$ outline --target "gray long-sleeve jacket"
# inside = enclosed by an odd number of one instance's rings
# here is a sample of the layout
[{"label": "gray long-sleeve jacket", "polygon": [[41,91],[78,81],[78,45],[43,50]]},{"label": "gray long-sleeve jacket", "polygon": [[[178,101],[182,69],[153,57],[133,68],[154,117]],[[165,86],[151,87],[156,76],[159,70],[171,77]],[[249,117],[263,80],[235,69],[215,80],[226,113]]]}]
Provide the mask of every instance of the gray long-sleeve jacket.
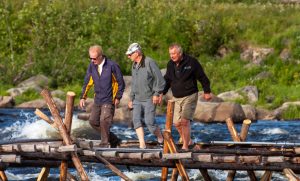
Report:
[{"label": "gray long-sleeve jacket", "polygon": [[133,102],[133,100],[143,101],[148,99],[155,95],[158,96],[163,90],[165,85],[165,81],[162,75],[160,70],[154,60],[148,57],[143,57],[143,58],[139,64],[135,63],[133,63],[132,68],[132,78],[131,89],[130,98]]}]

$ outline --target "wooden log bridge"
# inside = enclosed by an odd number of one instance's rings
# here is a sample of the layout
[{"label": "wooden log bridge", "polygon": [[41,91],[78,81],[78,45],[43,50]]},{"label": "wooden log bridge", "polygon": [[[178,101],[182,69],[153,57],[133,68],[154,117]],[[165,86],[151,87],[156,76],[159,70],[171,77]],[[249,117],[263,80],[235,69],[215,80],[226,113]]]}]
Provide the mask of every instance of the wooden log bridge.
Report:
[{"label": "wooden log bridge", "polygon": [[171,132],[173,115],[174,102],[169,100],[167,109],[166,128],[164,132],[164,149],[160,148],[157,142],[147,142],[147,149],[138,149],[139,142],[135,140],[123,140],[121,144],[116,148],[102,148],[99,140],[94,140],[71,138],[70,131],[72,120],[74,93],[68,93],[67,103],[66,108],[65,121],[61,118],[52,98],[47,90],[43,90],[41,93],[45,99],[53,116],[53,120],[39,110],[35,112],[38,116],[47,122],[58,131],[63,139],[35,139],[0,141],[0,180],[6,181],[5,169],[9,167],[42,167],[42,170],[37,180],[47,180],[50,168],[60,168],[60,181],[67,180],[74,177],[67,170],[69,166],[77,169],[80,180],[88,180],[88,175],[83,168],[82,163],[102,163],[109,169],[124,180],[131,180],[118,169],[115,165],[121,165],[147,167],[158,167],[162,168],[162,175],[161,180],[168,180],[168,169],[173,168],[171,180],[176,180],[179,174],[182,180],[189,180],[187,169],[198,169],[202,175],[205,181],[212,180],[206,170],[210,169],[229,170],[227,180],[234,180],[236,170],[246,170],[249,176],[250,180],[257,180],[254,170],[265,170],[265,174],[259,179],[263,181],[271,180],[272,171],[283,172],[289,180],[300,180],[294,172],[300,172],[300,143],[281,143],[259,142],[245,142],[251,122],[250,120],[245,120],[240,134],[235,130],[233,122],[230,118],[226,120],[227,127],[232,137],[233,141],[212,141],[208,143],[195,143],[191,149],[182,151],[178,149],[179,145],[174,142]]},{"label": "wooden log bridge", "polygon": [[[285,169],[290,169],[294,171],[300,171],[300,155],[299,148],[291,146],[282,147],[282,145],[266,146],[264,144],[258,145],[258,142],[254,145],[248,144],[243,145],[230,143],[231,144],[213,143],[198,143],[193,150],[183,152],[163,154],[163,149],[158,148],[142,149],[131,147],[134,145],[138,146],[138,142],[128,141],[123,141],[119,148],[105,148],[97,147],[101,144],[99,140],[78,140],[72,145],[64,145],[62,140],[53,141],[45,139],[41,140],[25,140],[25,142],[19,140],[15,143],[4,144],[0,145],[0,157],[2,168],[13,167],[59,167],[62,161],[66,161],[70,167],[76,167],[71,159],[71,153],[76,153],[82,162],[94,162],[102,163],[97,157],[99,155],[112,164],[117,165],[123,165],[149,167],[161,167],[176,168],[177,161],[180,160],[185,169],[210,169],[233,170],[258,170],[281,171]],[[92,145],[92,147],[82,146],[80,145]]]}]

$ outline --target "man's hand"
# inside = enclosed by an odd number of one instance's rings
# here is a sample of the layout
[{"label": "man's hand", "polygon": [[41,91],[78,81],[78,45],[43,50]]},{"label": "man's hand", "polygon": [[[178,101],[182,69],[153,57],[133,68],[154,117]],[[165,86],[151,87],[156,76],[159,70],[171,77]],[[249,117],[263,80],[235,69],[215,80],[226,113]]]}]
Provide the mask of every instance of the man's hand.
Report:
[{"label": "man's hand", "polygon": [[116,98],[115,100],[114,98],[114,102],[115,108],[117,108],[120,102],[120,100]]},{"label": "man's hand", "polygon": [[153,96],[152,99],[154,105],[160,105],[162,102],[162,96],[164,95],[160,94],[159,96]]},{"label": "man's hand", "polygon": [[133,103],[134,102],[130,101],[128,103],[128,107],[131,111],[133,108]]},{"label": "man's hand", "polygon": [[85,99],[80,99],[80,104],[79,104],[81,109],[84,109],[85,107]]},{"label": "man's hand", "polygon": [[211,93],[205,93],[204,92],[203,97],[206,101],[210,101],[212,98],[212,97]]}]

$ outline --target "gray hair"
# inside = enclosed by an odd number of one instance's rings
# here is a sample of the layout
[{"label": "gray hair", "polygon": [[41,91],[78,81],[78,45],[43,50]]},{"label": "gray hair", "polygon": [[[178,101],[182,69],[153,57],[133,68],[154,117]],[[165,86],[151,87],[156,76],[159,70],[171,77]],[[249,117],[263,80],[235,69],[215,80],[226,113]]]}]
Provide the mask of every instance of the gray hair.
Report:
[{"label": "gray hair", "polygon": [[170,49],[176,48],[181,55],[183,52],[182,48],[179,44],[175,43],[174,43],[170,45],[169,48]]},{"label": "gray hair", "polygon": [[99,45],[94,45],[89,48],[89,52],[93,51],[97,52],[97,53],[99,56],[103,54],[103,50],[101,46]]}]

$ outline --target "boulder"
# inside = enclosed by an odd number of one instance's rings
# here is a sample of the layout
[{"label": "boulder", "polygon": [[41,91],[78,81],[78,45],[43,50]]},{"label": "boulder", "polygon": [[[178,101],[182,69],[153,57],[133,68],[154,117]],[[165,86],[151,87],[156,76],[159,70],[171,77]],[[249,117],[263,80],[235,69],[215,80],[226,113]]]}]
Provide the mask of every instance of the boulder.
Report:
[{"label": "boulder", "polygon": [[37,86],[44,87],[48,85],[49,81],[49,80],[46,76],[42,75],[36,75],[38,76],[34,76],[24,81],[17,85],[19,86],[16,87],[33,87]]},{"label": "boulder", "polygon": [[12,88],[6,91],[13,97],[20,95],[24,92],[30,89],[32,89],[38,92],[41,92],[42,88],[48,85],[49,81],[49,80],[46,76],[42,75],[39,75],[32,77],[24,81],[19,84],[18,84],[16,88]]},{"label": "boulder", "polygon": [[203,122],[213,122],[214,120],[214,115],[215,111],[220,103],[206,102],[201,102],[199,100],[195,111],[194,117],[194,121]]},{"label": "boulder", "polygon": [[242,105],[242,108],[245,114],[246,119],[248,119],[253,120],[251,121],[257,120],[256,111],[255,107],[254,107],[251,105]]},{"label": "boulder", "polygon": [[265,60],[267,56],[274,53],[274,49],[272,48],[263,48],[247,46],[243,51],[240,56],[241,60],[245,61],[249,61],[254,64],[260,65],[261,64],[263,60]]},{"label": "boulder", "polygon": [[223,45],[219,47],[217,51],[217,56],[221,58],[223,58],[232,52],[229,48]]},{"label": "boulder", "polygon": [[243,96],[238,93],[238,91],[227,91],[229,92],[224,92],[217,95],[217,97],[218,97],[224,100],[225,101],[232,101],[232,102],[239,99],[243,99]]},{"label": "boulder", "polygon": [[51,91],[51,95],[54,97],[66,97],[66,93],[64,91],[60,90],[53,90],[55,91]]},{"label": "boulder", "polygon": [[258,101],[258,90],[256,86],[247,86],[239,90],[242,92],[247,96],[249,104],[250,103],[254,103]]},{"label": "boulder", "polygon": [[265,71],[261,72],[260,73],[256,75],[254,79],[257,80],[262,80],[270,78],[272,75],[272,73]]},{"label": "boulder", "polygon": [[130,101],[131,84],[132,77],[130,76],[124,76],[123,79],[124,77],[125,84],[126,86],[119,106],[121,107],[122,106],[127,106],[129,101]]},{"label": "boulder", "polygon": [[216,109],[214,115],[214,121],[218,122],[222,122],[226,120],[228,118],[232,118],[234,122],[242,122],[246,117],[241,105],[236,103],[227,102],[223,102],[219,104],[219,105]]},{"label": "boulder", "polygon": [[273,112],[274,111],[270,111],[265,109],[260,108],[256,108],[257,116],[257,120],[274,120],[278,119]]},{"label": "boulder", "polygon": [[[21,104],[16,106],[16,107],[21,108],[48,108],[47,104],[44,99],[36,99],[38,100],[28,101],[30,102],[25,102]],[[62,100],[58,98],[53,98],[56,105],[58,109],[62,111],[63,109],[64,111],[65,105],[65,101]]]},{"label": "boulder", "polygon": [[114,120],[114,122],[123,122],[123,123],[125,122],[130,123],[132,120],[132,111],[131,111],[126,107],[122,106],[124,107],[117,108],[115,111]]},{"label": "boulder", "polygon": [[[18,96],[22,94],[28,90],[32,88],[32,87],[21,87],[17,88],[11,88],[6,91],[6,92],[10,94],[10,96],[14,97]],[[33,89],[37,91],[41,91],[42,89],[39,87],[35,87],[37,88],[33,88]]]},{"label": "boulder", "polygon": [[281,60],[285,62],[286,61],[290,60],[292,56],[291,53],[292,52],[288,49],[286,48],[282,50],[279,56]]},{"label": "boulder", "polygon": [[194,119],[195,121],[206,122],[224,122],[228,118],[232,118],[234,122],[239,122],[243,121],[246,117],[241,105],[237,104],[238,103],[223,102],[219,103],[207,102],[201,102],[199,101],[195,112]]},{"label": "boulder", "polygon": [[213,102],[217,103],[219,102],[223,102],[225,101],[221,98],[212,94],[212,99],[208,101],[203,98],[203,96],[204,92],[202,91],[198,93],[200,103],[201,102]]},{"label": "boulder", "polygon": [[282,113],[286,110],[291,106],[300,106],[300,101],[297,101],[293,102],[286,102],[282,104],[283,105],[273,111],[274,116],[278,118],[279,119],[281,119],[282,115]]},{"label": "boulder", "polygon": [[15,104],[14,100],[12,96],[0,96],[0,108],[6,108],[13,107]]}]

